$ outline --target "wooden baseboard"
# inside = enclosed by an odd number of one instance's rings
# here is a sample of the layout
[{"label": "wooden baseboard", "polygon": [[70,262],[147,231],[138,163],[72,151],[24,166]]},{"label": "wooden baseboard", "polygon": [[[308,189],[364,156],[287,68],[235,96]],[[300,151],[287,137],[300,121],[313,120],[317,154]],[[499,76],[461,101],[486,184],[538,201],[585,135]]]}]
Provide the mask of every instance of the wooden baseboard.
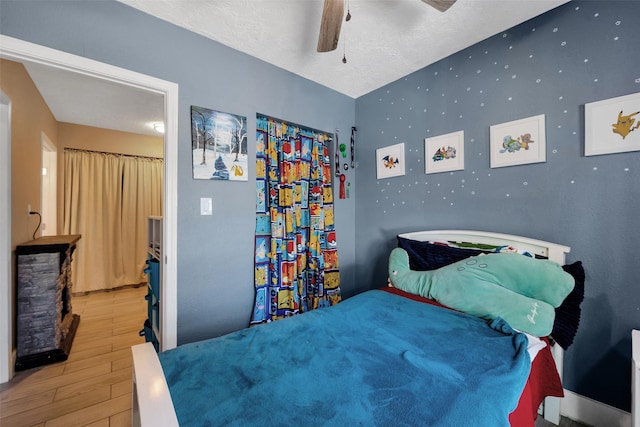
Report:
[{"label": "wooden baseboard", "polygon": [[631,427],[631,414],[627,412],[595,400],[580,395],[564,389],[565,396],[561,402],[561,415],[570,419],[595,427]]}]

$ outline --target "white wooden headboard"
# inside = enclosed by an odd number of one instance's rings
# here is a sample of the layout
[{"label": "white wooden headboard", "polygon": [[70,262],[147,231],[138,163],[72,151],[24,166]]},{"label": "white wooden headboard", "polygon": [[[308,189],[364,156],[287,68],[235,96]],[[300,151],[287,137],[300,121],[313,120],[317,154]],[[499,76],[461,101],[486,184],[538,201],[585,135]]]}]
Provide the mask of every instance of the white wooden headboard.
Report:
[{"label": "white wooden headboard", "polygon": [[520,236],[499,233],[467,230],[432,230],[400,234],[399,236],[405,238],[420,241],[439,241],[462,242],[493,245],[507,245],[512,246],[522,251],[527,251],[535,255],[543,256],[561,265],[565,265],[565,255],[570,252],[570,247],[558,244]]},{"label": "white wooden headboard", "polygon": [[[515,248],[522,252],[526,251],[534,255],[542,256],[561,265],[566,264],[566,254],[570,252],[570,247],[554,243],[521,236],[490,232],[467,230],[429,230],[399,234],[399,237],[419,241],[424,241],[484,244],[498,246],[507,245]],[[560,421],[560,399],[555,397],[546,397],[544,404],[543,415],[545,419],[557,425]],[[563,375],[563,350],[558,344],[551,349],[560,379]]]}]

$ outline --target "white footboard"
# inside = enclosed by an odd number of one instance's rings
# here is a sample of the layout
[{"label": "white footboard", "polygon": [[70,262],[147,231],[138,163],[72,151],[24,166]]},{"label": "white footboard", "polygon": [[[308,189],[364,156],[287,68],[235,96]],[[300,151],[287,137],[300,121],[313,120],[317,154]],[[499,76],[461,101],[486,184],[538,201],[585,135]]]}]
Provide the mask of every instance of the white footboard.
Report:
[{"label": "white footboard", "polygon": [[148,343],[132,346],[133,363],[132,427],[179,427],[178,422],[171,397],[158,356],[152,344]]},{"label": "white footboard", "polygon": [[632,419],[631,423],[632,427],[640,427],[640,330],[633,330],[632,333],[632,402],[631,411]]}]

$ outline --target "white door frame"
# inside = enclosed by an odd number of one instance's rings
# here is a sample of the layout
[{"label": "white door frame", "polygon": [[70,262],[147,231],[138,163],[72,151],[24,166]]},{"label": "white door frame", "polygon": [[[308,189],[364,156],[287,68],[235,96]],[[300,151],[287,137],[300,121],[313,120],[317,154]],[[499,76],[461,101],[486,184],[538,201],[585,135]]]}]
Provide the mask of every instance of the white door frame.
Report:
[{"label": "white door frame", "polygon": [[0,228],[0,363],[0,383],[7,382],[13,375],[12,323],[13,317],[12,304],[13,298],[12,294],[11,265],[11,136],[11,100],[0,90]]},{"label": "white door frame", "polygon": [[[165,111],[164,157],[163,247],[165,256],[162,278],[163,285],[161,314],[162,330],[162,350],[173,348],[177,346],[177,189],[178,105],[178,84],[111,65],[6,36],[0,34],[0,58],[19,62],[24,61],[33,62],[101,79],[164,95]],[[10,263],[0,257],[0,280],[10,277],[11,271]],[[3,327],[0,331],[1,350],[8,342],[11,349],[12,333]],[[0,190],[0,202],[7,200],[10,212],[11,186],[1,185]],[[0,171],[10,171],[11,156],[0,155]],[[3,216],[2,221],[7,223],[0,224],[0,231],[11,228],[11,221]],[[5,246],[11,245],[10,239],[0,243]],[[4,300],[8,295],[0,293],[0,300]],[[0,252],[13,249],[4,247]],[[8,361],[0,360],[4,365]],[[2,183],[8,182],[3,177]]]}]

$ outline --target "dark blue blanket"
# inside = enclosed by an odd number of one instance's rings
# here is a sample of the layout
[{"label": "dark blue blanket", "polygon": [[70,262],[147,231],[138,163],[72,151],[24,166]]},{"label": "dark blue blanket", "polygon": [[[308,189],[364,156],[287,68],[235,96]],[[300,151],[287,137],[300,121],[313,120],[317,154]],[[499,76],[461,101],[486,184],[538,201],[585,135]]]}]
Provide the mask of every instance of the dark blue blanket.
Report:
[{"label": "dark blue blanket", "polygon": [[382,426],[508,426],[508,415],[516,406],[530,369],[526,336],[514,332],[501,318],[489,323],[472,316],[414,301],[378,290],[357,295],[335,306],[237,332],[215,339],[184,345],[159,355],[181,426],[271,426],[291,425]]}]

